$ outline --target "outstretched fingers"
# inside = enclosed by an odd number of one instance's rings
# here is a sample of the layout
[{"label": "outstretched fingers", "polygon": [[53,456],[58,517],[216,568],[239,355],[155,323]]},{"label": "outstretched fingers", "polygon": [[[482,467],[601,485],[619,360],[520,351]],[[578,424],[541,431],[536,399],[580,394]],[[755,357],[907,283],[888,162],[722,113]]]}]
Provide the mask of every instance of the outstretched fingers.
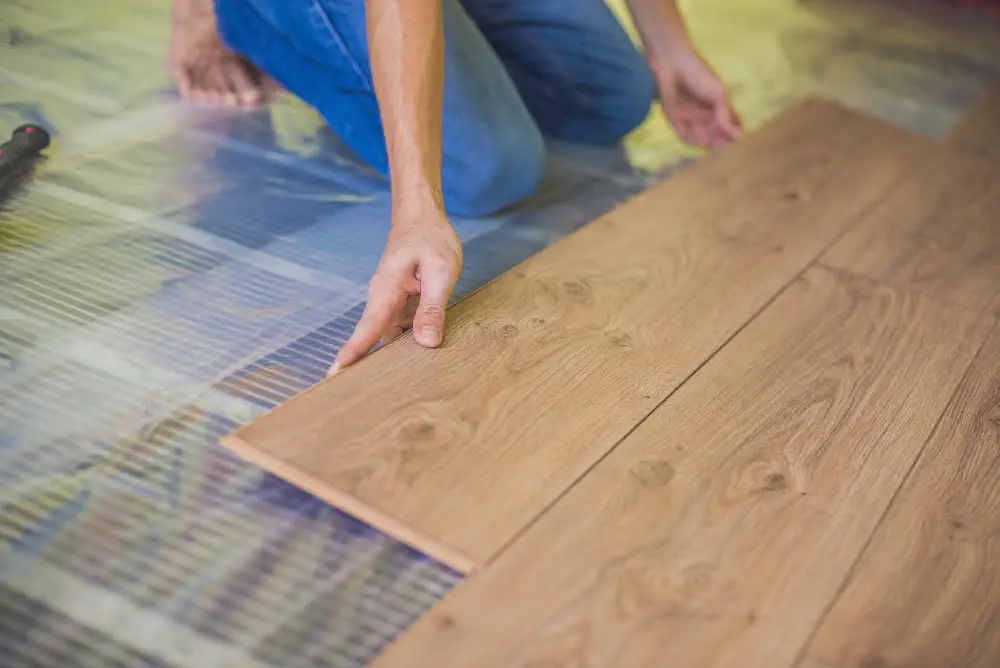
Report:
[{"label": "outstretched fingers", "polygon": [[716,124],[726,136],[728,140],[733,140],[739,138],[742,133],[742,121],[735,109],[731,105],[727,97],[724,97],[716,103],[714,109],[714,119]]},{"label": "outstretched fingers", "polygon": [[201,103],[216,104],[220,103],[234,107],[252,108],[264,102],[264,93],[262,85],[257,81],[259,74],[252,64],[242,58],[229,54],[220,54],[213,58],[203,57],[169,68],[176,80],[179,94],[183,99]]},{"label": "outstretched fingers", "polygon": [[251,108],[260,104],[264,97],[260,85],[254,81],[252,70],[244,66],[231,66],[224,73],[227,85],[226,103],[232,106],[237,106],[245,108]]},{"label": "outstretched fingers", "polygon": [[365,310],[352,336],[342,347],[328,373],[332,376],[345,366],[352,364],[368,353],[391,328],[396,325],[399,313],[405,305],[405,295],[394,293],[389,287],[378,287],[371,291]]}]

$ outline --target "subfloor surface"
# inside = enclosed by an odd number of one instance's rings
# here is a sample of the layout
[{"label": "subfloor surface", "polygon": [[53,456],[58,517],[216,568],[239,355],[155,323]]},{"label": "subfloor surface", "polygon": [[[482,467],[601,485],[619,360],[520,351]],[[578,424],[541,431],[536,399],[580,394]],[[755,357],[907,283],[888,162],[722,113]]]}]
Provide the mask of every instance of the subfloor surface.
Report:
[{"label": "subfloor surface", "polygon": [[[286,97],[250,114],[199,108],[177,103],[162,66],[169,7],[165,1],[125,0],[107,8],[55,0],[7,1],[0,8],[0,134],[26,121],[52,129],[55,143],[33,177],[0,208],[0,666],[361,666],[449,589],[458,575],[230,455],[216,445],[218,438],[319,380],[361,312],[367,278],[377,260],[388,221],[385,188],[346,152],[310,109]],[[979,16],[923,5],[904,12],[897,3],[702,0],[686,3],[695,37],[729,82],[747,125],[755,126],[808,91],[817,91],[931,137],[941,136],[1000,74],[999,29]],[[454,221],[465,244],[466,260],[456,299],[605,211],[697,152],[682,148],[656,112],[619,152],[555,147],[548,182],[533,200],[502,218]]]}]

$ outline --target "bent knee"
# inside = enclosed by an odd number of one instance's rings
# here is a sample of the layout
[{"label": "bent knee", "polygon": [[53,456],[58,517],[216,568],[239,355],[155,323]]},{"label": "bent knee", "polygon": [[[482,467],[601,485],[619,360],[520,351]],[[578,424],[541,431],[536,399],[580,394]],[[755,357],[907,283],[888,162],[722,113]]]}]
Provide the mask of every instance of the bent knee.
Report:
[{"label": "bent knee", "polygon": [[616,145],[646,120],[656,96],[652,72],[639,55],[629,59],[629,66],[621,69],[613,81],[606,81],[597,86],[589,86],[585,95],[576,90],[566,98],[572,100],[574,95],[580,99],[579,104],[570,104],[569,108],[548,123],[547,133],[557,139],[578,143],[594,145]]},{"label": "bent knee", "polygon": [[645,121],[655,98],[655,88],[652,72],[643,62],[631,70],[630,75],[624,83],[623,89],[617,95],[614,105],[608,110],[604,141],[616,143],[620,141]]},{"label": "bent knee", "polygon": [[458,159],[445,161],[445,168],[442,177],[445,205],[449,213],[466,217],[488,216],[524,200],[536,191],[544,176],[546,160],[545,144],[540,132],[534,131],[518,133],[501,133],[490,138],[485,146],[467,146],[462,148],[463,155]]}]

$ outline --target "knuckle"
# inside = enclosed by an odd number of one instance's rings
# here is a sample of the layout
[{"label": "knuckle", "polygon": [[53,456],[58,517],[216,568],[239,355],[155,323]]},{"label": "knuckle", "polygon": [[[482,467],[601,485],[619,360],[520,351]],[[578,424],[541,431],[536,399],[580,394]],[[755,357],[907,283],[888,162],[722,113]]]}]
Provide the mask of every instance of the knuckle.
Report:
[{"label": "knuckle", "polygon": [[437,272],[448,271],[451,267],[453,263],[446,254],[436,253],[427,258],[424,263],[428,269]]},{"label": "knuckle", "polygon": [[456,276],[459,272],[461,263],[457,257],[443,255],[439,255],[428,259],[426,263],[427,270],[438,275],[452,277]]},{"label": "knuckle", "polygon": [[398,288],[398,282],[384,278],[372,278],[368,288],[368,303],[366,307],[366,311],[376,310],[383,307],[395,307],[400,301],[401,292]]},{"label": "knuckle", "polygon": [[444,310],[439,304],[427,304],[420,307],[420,312],[423,316],[428,317],[436,318],[444,316]]},{"label": "knuckle", "polygon": [[375,292],[389,284],[390,278],[384,271],[376,271],[369,280],[368,284],[369,292]]}]

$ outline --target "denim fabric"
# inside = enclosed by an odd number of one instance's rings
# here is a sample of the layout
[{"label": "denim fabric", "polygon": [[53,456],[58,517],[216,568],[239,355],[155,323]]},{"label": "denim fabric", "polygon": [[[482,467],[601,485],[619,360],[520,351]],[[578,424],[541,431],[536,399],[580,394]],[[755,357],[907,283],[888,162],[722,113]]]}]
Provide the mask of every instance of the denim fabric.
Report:
[{"label": "denim fabric", "polygon": [[[593,144],[615,144],[645,119],[653,98],[653,82],[646,63],[603,0],[552,2],[544,0],[443,0],[445,63],[442,182],[446,207],[453,214],[472,216],[489,215],[530,195],[540,182],[545,166],[544,137]],[[388,176],[386,149],[373,86],[365,32],[364,0],[214,0],[220,32],[228,47],[248,58],[299,98],[316,108],[342,140],[374,169]]]}]

